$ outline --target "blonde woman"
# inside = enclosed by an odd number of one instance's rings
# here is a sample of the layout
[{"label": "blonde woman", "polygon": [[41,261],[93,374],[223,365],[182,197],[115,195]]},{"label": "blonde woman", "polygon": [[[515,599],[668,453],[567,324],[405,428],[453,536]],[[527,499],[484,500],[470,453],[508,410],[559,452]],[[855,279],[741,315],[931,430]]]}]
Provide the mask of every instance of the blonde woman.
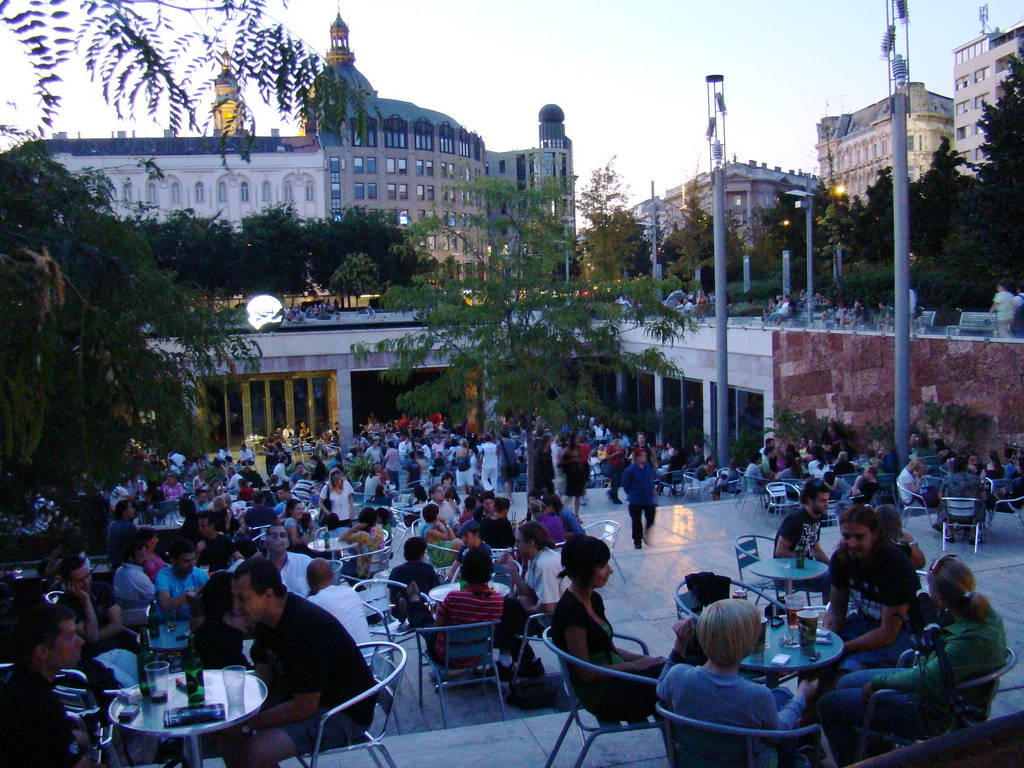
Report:
[{"label": "blonde woman", "polygon": [[[686,717],[722,725],[761,730],[790,730],[796,727],[809,699],[814,695],[818,685],[817,681],[806,680],[799,682],[795,696],[784,688],[769,689],[738,675],[740,662],[752,652],[761,632],[762,614],[753,604],[744,600],[724,599],[705,607],[697,623],[696,636],[709,661],[698,667],[685,664],[681,658],[686,646],[676,645],[666,662],[657,686],[658,697],[676,713]],[[759,741],[753,745],[754,766],[762,768],[772,762],[773,745]],[[794,764],[796,754],[794,741],[778,748],[778,765],[783,768]]]},{"label": "blonde woman", "polygon": [[353,496],[354,490],[340,467],[336,467],[330,472],[328,482],[320,492],[320,506],[325,515],[333,512],[342,521],[351,524],[356,518]]},{"label": "blonde woman", "polygon": [[909,505],[913,503],[913,497],[909,492],[920,495],[922,491],[924,477],[927,471],[927,465],[923,459],[913,458],[900,474],[897,479],[898,490],[904,504]]}]

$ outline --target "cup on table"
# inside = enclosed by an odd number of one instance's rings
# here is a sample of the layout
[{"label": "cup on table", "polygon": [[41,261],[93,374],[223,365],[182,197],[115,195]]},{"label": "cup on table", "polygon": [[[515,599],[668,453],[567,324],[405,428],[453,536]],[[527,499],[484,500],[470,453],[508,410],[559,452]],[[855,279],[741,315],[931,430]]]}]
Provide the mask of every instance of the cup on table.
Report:
[{"label": "cup on table", "polygon": [[152,702],[161,703],[168,701],[169,681],[169,663],[165,661],[147,663],[144,669],[145,676],[150,689]]},{"label": "cup on table", "polygon": [[794,630],[798,629],[798,623],[797,614],[806,607],[806,600],[803,595],[793,594],[786,595],[785,600],[787,619],[787,625],[789,629]]},{"label": "cup on table", "polygon": [[766,616],[762,615],[761,617],[759,637],[755,642],[753,652],[754,654],[763,656],[765,652],[767,632],[769,621]]},{"label": "cup on table", "polygon": [[229,710],[244,710],[244,691],[246,675],[246,671],[245,667],[237,665],[227,667],[222,670],[222,677],[226,695],[227,703]]},{"label": "cup on table", "polygon": [[732,599],[744,600],[748,600],[748,595],[747,590],[741,587],[734,587],[732,593]]},{"label": "cup on table", "polygon": [[818,611],[803,610],[798,613],[798,630],[801,650],[805,652],[814,652],[817,634],[818,616]]}]

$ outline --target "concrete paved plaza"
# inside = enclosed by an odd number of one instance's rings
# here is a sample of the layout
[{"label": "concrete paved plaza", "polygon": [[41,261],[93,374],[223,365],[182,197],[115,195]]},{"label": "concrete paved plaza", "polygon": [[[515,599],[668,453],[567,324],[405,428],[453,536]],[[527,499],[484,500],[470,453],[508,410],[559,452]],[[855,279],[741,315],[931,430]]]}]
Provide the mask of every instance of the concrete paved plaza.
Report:
[{"label": "concrete paved plaza", "polygon": [[[603,490],[590,490],[589,504],[581,509],[584,524],[610,518],[623,524],[615,550],[625,582],[617,572],[602,591],[609,619],[616,631],[644,638],[654,654],[667,655],[672,643],[671,626],[675,619],[673,591],[677,583],[694,571],[711,571],[736,578],[737,572],[733,543],[736,536],[749,533],[773,536],[779,520],[764,521],[764,515],[751,500],[743,511],[735,501],[689,503],[677,497],[663,497],[649,545],[639,551],[633,549],[626,505],[612,505]],[[442,731],[437,695],[431,688],[425,691],[422,711],[417,702],[415,639],[404,642],[411,655],[396,707],[400,731],[386,741],[399,767],[428,765],[454,758],[460,766],[542,767],[566,715],[548,709],[526,713],[507,706],[508,721],[501,722],[495,688],[483,685],[451,690],[446,696],[449,728]],[[1004,620],[1011,648],[1024,651],[1024,619],[1018,605],[1024,583],[1024,531],[1014,518],[998,518],[977,555],[970,544],[959,540],[948,547],[975,570],[979,591],[989,596]],[[659,731],[599,737],[586,760],[585,766],[667,766]],[[1024,664],[1005,677],[993,708],[993,716],[1024,710]],[[919,541],[929,562],[941,553],[941,540],[923,517],[912,519],[906,529]],[[320,764],[328,766],[373,766],[372,760],[364,752],[328,757]],[[581,745],[576,735],[569,733],[555,766],[572,766]],[[823,529],[823,547],[830,553],[839,540],[838,528]],[[540,652],[553,681],[558,668],[548,651]],[[518,493],[513,508],[522,517],[525,501]],[[220,760],[209,760],[208,765],[220,765]]]}]

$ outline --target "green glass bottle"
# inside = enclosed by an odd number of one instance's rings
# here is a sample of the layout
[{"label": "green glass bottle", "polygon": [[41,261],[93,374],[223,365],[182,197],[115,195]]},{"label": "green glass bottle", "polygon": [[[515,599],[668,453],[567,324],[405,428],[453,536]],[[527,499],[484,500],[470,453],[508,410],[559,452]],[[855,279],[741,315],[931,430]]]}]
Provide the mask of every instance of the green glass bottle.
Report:
[{"label": "green glass bottle", "polygon": [[148,634],[151,639],[158,639],[160,632],[160,621],[159,610],[157,602],[153,601],[148,613]]},{"label": "green glass bottle", "polygon": [[330,551],[330,534],[327,528],[325,527],[322,533],[322,537],[324,549],[325,553]]},{"label": "green glass bottle", "polygon": [[148,634],[144,632],[139,634],[139,650],[137,656],[137,665],[139,685],[140,692],[144,698],[149,698],[150,694],[150,687],[146,678],[145,669],[146,665],[155,661],[155,654],[149,646],[149,641]]},{"label": "green glass bottle", "polygon": [[202,707],[205,702],[205,695],[203,669],[202,662],[195,648],[193,634],[189,634],[186,653],[183,663],[185,675],[186,691],[189,707]]}]

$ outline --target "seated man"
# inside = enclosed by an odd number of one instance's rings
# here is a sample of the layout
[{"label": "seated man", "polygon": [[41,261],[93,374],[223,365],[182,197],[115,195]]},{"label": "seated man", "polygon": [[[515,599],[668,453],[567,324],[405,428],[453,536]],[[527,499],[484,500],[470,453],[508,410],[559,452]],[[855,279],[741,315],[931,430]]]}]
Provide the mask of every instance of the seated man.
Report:
[{"label": "seated man", "polygon": [[[491,548],[482,540],[480,533],[481,525],[473,519],[462,524],[457,533],[463,544],[451,566],[448,568],[446,581],[450,583],[455,577],[456,573],[463,564],[467,554],[472,551],[481,550],[490,558],[492,554]],[[459,578],[465,581],[465,575]]]},{"label": "seated man", "polygon": [[[988,495],[985,489],[984,481],[976,474],[969,471],[969,457],[961,456],[953,460],[952,470],[942,482],[939,492],[939,498],[966,498],[975,500],[975,510],[976,518],[984,519],[984,512]],[[946,518],[944,505],[940,504],[934,529],[941,533],[943,529],[942,523]],[[952,534],[947,536],[946,541],[952,541]]]},{"label": "seated man", "polygon": [[[232,592],[236,609],[254,638],[252,654],[257,676],[267,684],[271,695],[257,714],[244,725],[221,731],[220,746],[227,768],[270,768],[292,757],[306,754],[313,750],[319,719],[330,709],[362,693],[374,685],[374,679],[355,642],[337,619],[321,608],[288,592],[281,580],[281,573],[267,558],[254,557],[241,563],[233,575]],[[370,697],[333,717],[324,729],[320,747],[324,750],[344,746],[359,738],[373,720],[375,697]]]},{"label": "seated man", "polygon": [[873,508],[865,505],[854,505],[845,511],[840,518],[841,543],[830,562],[831,591],[829,609],[824,616],[823,625],[841,636],[844,641],[843,656],[839,668],[841,674],[868,668],[895,667],[901,653],[910,647],[909,610],[920,587],[920,581],[911,562],[896,545],[883,539],[878,518]]},{"label": "seated man", "polygon": [[186,621],[191,623],[196,616],[193,612],[198,597],[209,578],[206,572],[195,567],[196,559],[194,544],[184,539],[179,539],[172,542],[169,548],[170,564],[158,572],[155,581],[155,589],[162,620],[167,620],[173,616],[179,621]]},{"label": "seated man", "polygon": [[68,607],[41,603],[17,617],[10,642],[15,664],[0,675],[0,760],[6,766],[22,768],[88,768],[99,765],[92,759],[87,734],[75,731],[61,703],[52,692],[55,679],[62,669],[73,668],[78,664],[83,644],[82,636],[76,631],[74,614]]},{"label": "seated man", "polygon": [[[801,511],[788,515],[783,521],[776,534],[774,558],[795,558],[798,547],[802,550],[806,559],[813,559],[825,564],[829,564],[829,558],[824,552],[820,544],[820,521],[827,516],[829,501],[829,489],[822,481],[810,480],[803,487],[800,498],[802,506]],[[817,591],[822,594],[823,600],[827,599],[831,586],[828,571],[812,579],[802,580],[797,583],[796,588],[801,591]]]},{"label": "seated man", "polygon": [[267,559],[277,567],[283,581],[289,592],[293,592],[301,597],[306,597],[309,592],[309,586],[306,580],[306,570],[312,558],[307,555],[289,551],[289,539],[287,531],[283,524],[276,523],[267,530],[265,538],[267,550]]},{"label": "seated man", "polygon": [[502,497],[495,499],[492,515],[483,518],[480,522],[480,538],[493,549],[504,549],[513,547],[515,543],[514,530],[508,517],[511,501],[507,498]]},{"label": "seated man", "polygon": [[[483,551],[483,547],[478,547],[466,553],[462,569],[462,578],[466,585],[465,589],[450,591],[437,608],[434,626],[439,627],[497,621],[501,620],[504,600],[488,586],[493,570],[490,553]],[[444,661],[446,657],[446,635],[442,633],[436,636],[431,655],[438,661]],[[469,659],[454,659],[449,661],[449,666],[457,669],[470,668],[480,661],[478,657]]]},{"label": "seated man", "polygon": [[322,558],[313,558],[307,567],[306,576],[309,587],[308,601],[321,607],[341,622],[352,638],[357,644],[368,643],[372,641],[364,607],[360,597],[350,585],[344,581],[337,585],[333,584],[334,573],[329,562]]},{"label": "seated man", "polygon": [[201,538],[196,547],[197,562],[199,566],[207,566],[210,572],[228,569],[235,560],[241,560],[242,556],[232,540],[225,534],[218,531],[216,524],[216,516],[214,512],[204,511],[198,515],[198,525]]},{"label": "seated man", "polygon": [[113,582],[113,591],[114,597],[120,607],[125,610],[133,610],[144,609],[150,606],[155,596],[154,584],[144,570],[146,559],[146,543],[136,539],[127,545],[122,565],[115,572]]},{"label": "seated man", "polygon": [[119,647],[119,636],[124,629],[120,608],[117,604],[110,584],[93,581],[88,564],[78,555],[72,555],[61,561],[59,571],[64,593],[58,598],[58,603],[71,609],[75,616],[76,630],[85,642],[82,654],[82,669],[97,688],[112,687],[103,679],[107,676],[88,662],[98,663],[112,674],[121,686],[138,684],[136,658],[134,654]]},{"label": "seated man", "polygon": [[435,569],[424,558],[427,548],[425,539],[413,536],[406,539],[403,551],[405,562],[390,571],[389,580],[407,585],[407,589],[390,588],[390,598],[395,607],[393,615],[401,621],[407,621],[412,628],[427,626],[431,623],[432,619],[424,601],[419,598],[420,593],[426,594],[440,583]]}]

